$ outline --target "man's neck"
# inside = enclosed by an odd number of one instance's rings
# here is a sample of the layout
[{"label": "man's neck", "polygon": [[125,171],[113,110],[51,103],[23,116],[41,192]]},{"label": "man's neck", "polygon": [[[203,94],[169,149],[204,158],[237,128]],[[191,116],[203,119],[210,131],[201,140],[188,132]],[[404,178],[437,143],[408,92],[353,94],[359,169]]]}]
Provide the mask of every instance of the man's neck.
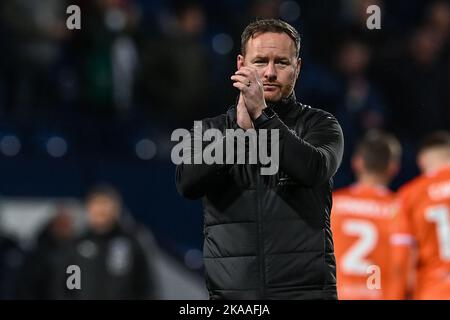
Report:
[{"label": "man's neck", "polygon": [[282,115],[288,112],[291,107],[296,104],[296,97],[294,91],[289,95],[290,96],[281,99],[275,102],[266,101],[267,106],[271,107],[278,115]]},{"label": "man's neck", "polygon": [[358,180],[357,179],[358,183],[359,184],[371,187],[387,187],[389,183],[389,179],[387,177],[380,175],[372,174],[366,173],[368,174],[363,174],[359,175]]},{"label": "man's neck", "polygon": [[445,160],[436,161],[428,163],[425,168],[424,173],[427,174],[432,174],[446,168],[449,168],[450,166],[450,161],[445,159]]}]

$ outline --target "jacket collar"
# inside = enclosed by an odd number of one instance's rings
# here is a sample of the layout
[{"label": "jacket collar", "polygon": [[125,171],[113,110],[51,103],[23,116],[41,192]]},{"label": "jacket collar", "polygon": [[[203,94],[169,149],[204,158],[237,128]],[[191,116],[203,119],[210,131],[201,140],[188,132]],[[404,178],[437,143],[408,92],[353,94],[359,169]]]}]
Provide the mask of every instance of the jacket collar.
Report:
[{"label": "jacket collar", "polygon": [[279,101],[272,103],[267,103],[268,107],[270,107],[282,118],[283,118],[295,107],[297,103],[296,98],[294,90],[291,95],[285,98],[283,98]]}]

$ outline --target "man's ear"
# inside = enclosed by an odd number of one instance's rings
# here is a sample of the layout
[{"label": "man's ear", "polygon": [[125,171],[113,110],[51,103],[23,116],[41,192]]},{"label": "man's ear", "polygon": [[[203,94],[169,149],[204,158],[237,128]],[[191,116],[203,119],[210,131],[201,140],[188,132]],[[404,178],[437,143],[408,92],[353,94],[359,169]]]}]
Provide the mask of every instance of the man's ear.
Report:
[{"label": "man's ear", "polygon": [[351,161],[351,165],[352,169],[355,174],[358,174],[363,170],[364,166],[363,160],[362,157],[357,154],[356,154],[352,156]]},{"label": "man's ear", "polygon": [[239,54],[237,57],[237,68],[238,70],[242,67],[244,66],[244,58],[243,56]]},{"label": "man's ear", "polygon": [[421,172],[421,173],[425,173],[426,169],[426,162],[427,164],[426,158],[426,154],[424,152],[420,152],[416,157],[416,163],[418,167]]},{"label": "man's ear", "polygon": [[301,58],[299,58],[297,59],[296,72],[296,78],[298,78],[301,68],[302,61]]},{"label": "man's ear", "polygon": [[398,162],[394,161],[390,161],[389,165],[388,166],[388,174],[390,178],[392,178],[396,176],[399,173],[400,169],[400,164]]}]

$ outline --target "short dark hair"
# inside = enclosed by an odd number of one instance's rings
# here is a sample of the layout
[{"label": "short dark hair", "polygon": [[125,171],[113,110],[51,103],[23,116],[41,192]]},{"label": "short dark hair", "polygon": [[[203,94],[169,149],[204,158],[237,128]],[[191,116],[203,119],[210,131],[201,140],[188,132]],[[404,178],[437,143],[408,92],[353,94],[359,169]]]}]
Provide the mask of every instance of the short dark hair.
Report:
[{"label": "short dark hair", "polygon": [[122,204],[122,198],[120,194],[112,185],[105,183],[101,183],[94,185],[88,192],[86,196],[86,201],[88,202],[99,196],[108,198],[120,205]]},{"label": "short dark hair", "polygon": [[400,162],[401,156],[401,146],[397,138],[390,134],[378,131],[370,131],[358,142],[355,153],[363,159],[365,169],[373,173],[381,174],[386,172],[391,162]]},{"label": "short dark hair", "polygon": [[420,143],[418,149],[418,153],[420,153],[426,150],[433,148],[446,148],[444,147],[450,148],[450,133],[446,131],[436,131],[424,137]]},{"label": "short dark hair", "polygon": [[294,41],[296,53],[296,57],[299,57],[300,48],[301,44],[301,39],[299,34],[296,29],[289,24],[279,19],[264,19],[260,20],[257,20],[249,24],[244,30],[241,36],[241,51],[242,55],[245,55],[246,47],[247,42],[256,35],[262,33],[270,32],[279,33],[285,33]]}]

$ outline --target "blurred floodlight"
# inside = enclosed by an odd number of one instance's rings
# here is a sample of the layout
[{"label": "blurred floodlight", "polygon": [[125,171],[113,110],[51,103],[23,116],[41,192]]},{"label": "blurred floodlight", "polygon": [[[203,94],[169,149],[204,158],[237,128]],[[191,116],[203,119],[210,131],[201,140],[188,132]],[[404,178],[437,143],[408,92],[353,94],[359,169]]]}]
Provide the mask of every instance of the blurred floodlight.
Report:
[{"label": "blurred floodlight", "polygon": [[194,270],[199,269],[203,266],[203,256],[202,251],[201,251],[197,249],[191,249],[186,252],[186,253],[184,257],[184,261],[186,266],[189,268]]},{"label": "blurred floodlight", "polygon": [[0,144],[0,149],[3,154],[7,156],[13,156],[17,155],[20,151],[21,147],[21,143],[19,139],[14,135],[6,135],[1,139]]},{"label": "blurred floodlight", "polygon": [[105,17],[105,23],[108,28],[113,31],[120,31],[124,29],[126,25],[126,17],[124,13],[121,10],[117,9],[111,9],[106,12]]},{"label": "blurred floodlight", "polygon": [[280,16],[283,19],[289,22],[290,22],[294,21],[298,19],[300,15],[300,8],[297,2],[293,1],[284,1],[280,6],[279,10]]},{"label": "blurred floodlight", "polygon": [[222,33],[215,35],[212,40],[212,46],[215,52],[220,53],[218,54],[224,55],[228,54],[233,48],[233,41],[230,35],[229,35],[225,33]]},{"label": "blurred floodlight", "polygon": [[53,157],[58,158],[64,156],[67,152],[68,147],[67,143],[64,139],[60,137],[55,136],[50,138],[49,138],[46,145],[47,152]]},{"label": "blurred floodlight", "polygon": [[137,157],[141,159],[142,160],[149,160],[153,158],[156,154],[157,150],[156,144],[151,140],[149,139],[142,139],[136,143],[136,145],[135,149]]}]

